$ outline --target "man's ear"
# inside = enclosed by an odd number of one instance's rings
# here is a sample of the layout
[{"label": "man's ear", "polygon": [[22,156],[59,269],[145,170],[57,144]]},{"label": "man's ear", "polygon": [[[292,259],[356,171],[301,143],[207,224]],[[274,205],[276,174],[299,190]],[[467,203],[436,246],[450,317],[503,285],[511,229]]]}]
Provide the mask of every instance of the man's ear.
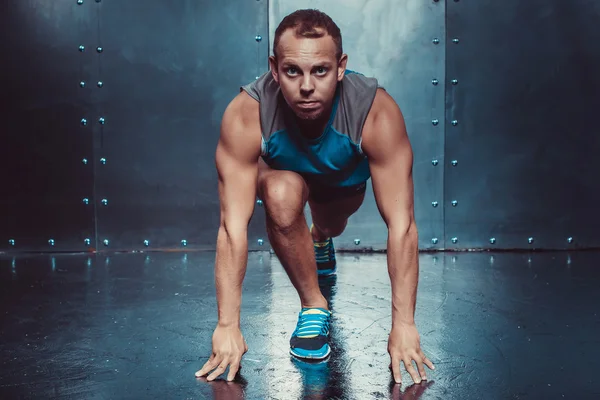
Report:
[{"label": "man's ear", "polygon": [[342,81],[345,74],[348,59],[348,55],[347,54],[343,54],[338,63],[338,81]]},{"label": "man's ear", "polygon": [[278,83],[279,83],[278,69],[278,65],[277,60],[274,56],[270,56],[269,59],[269,63],[271,72],[274,80]]}]

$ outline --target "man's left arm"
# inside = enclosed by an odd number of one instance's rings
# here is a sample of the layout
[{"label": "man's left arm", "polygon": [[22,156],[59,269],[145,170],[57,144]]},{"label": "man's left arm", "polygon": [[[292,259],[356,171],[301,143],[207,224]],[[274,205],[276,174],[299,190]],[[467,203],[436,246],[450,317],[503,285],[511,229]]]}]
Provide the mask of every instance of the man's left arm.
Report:
[{"label": "man's left arm", "polygon": [[[397,383],[401,383],[400,362],[404,362],[407,371],[416,383],[427,379],[423,364],[434,370],[433,365],[420,348],[420,339],[415,324],[414,317],[419,273],[418,254],[418,234],[414,214],[414,188],[412,175],[413,153],[406,130],[404,119],[400,109],[392,97],[383,90],[379,89],[363,130],[362,149],[368,157],[375,199],[380,213],[388,229],[387,260],[392,292],[392,326],[388,346],[394,378]],[[411,360],[416,361],[419,372],[415,371]]]}]

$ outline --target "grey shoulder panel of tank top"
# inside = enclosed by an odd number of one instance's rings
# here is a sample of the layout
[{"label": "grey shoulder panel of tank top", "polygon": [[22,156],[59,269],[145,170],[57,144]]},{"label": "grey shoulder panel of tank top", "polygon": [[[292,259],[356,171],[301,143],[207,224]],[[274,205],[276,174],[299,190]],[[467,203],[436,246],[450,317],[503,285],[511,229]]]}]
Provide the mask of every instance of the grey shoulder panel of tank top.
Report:
[{"label": "grey shoulder panel of tank top", "polygon": [[278,85],[273,78],[271,71],[267,71],[256,80],[246,85],[241,86],[240,90],[246,91],[252,97],[260,103],[260,119],[262,134],[264,139],[268,139],[272,133],[282,127],[281,116],[277,113],[278,107],[278,97],[280,89]]},{"label": "grey shoulder panel of tank top", "polygon": [[340,94],[340,99],[337,112],[333,122],[333,127],[338,131],[348,135],[353,142],[360,144],[364,124],[372,106],[377,90],[380,86],[376,78],[368,77],[356,72],[349,72],[344,78],[342,82]]}]

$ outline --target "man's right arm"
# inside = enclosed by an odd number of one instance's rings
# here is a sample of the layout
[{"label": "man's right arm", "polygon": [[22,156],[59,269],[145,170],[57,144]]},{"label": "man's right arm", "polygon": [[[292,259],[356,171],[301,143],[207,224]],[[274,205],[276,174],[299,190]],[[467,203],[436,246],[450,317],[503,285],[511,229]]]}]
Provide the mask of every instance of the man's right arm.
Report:
[{"label": "man's right arm", "polygon": [[229,104],[223,116],[219,141],[216,150],[216,165],[218,176],[218,188],[220,203],[220,226],[218,231],[215,270],[215,279],[217,295],[219,326],[239,327],[242,289],[242,285],[246,270],[248,253],[248,225],[254,210],[258,170],[258,161],[261,149],[261,134],[259,116],[259,103],[243,91]]}]

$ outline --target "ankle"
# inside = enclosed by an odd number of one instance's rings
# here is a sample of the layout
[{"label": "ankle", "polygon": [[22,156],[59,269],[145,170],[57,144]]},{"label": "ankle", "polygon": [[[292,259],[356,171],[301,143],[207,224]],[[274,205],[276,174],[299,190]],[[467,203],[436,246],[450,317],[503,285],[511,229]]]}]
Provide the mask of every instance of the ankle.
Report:
[{"label": "ankle", "polygon": [[314,242],[322,242],[326,241],[329,237],[320,231],[316,226],[312,225],[311,230],[311,235]]},{"label": "ankle", "polygon": [[301,307],[304,308],[320,308],[324,309],[329,310],[328,304],[327,300],[323,297],[322,299],[319,299],[315,301],[302,301],[301,303]]}]

